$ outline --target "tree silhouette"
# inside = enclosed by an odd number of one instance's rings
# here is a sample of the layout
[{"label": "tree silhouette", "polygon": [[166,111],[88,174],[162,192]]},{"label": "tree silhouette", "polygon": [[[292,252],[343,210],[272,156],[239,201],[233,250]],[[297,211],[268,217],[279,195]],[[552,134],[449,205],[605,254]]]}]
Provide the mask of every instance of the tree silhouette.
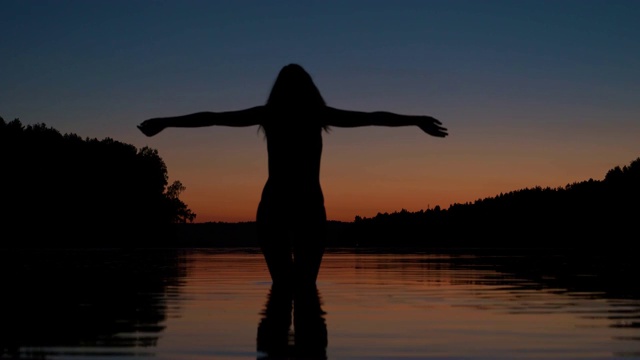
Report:
[{"label": "tree silhouette", "polygon": [[110,138],[100,140],[93,138],[82,139],[77,134],[64,134],[43,124],[23,126],[18,119],[7,123],[0,117],[0,152],[3,156],[1,163],[3,175],[0,179],[2,218],[1,223],[4,234],[2,246],[82,246],[161,245],[165,235],[170,234],[170,224],[193,221],[196,215],[178,197],[185,188],[178,180],[169,186],[167,167],[155,149],[144,147],[140,149]]},{"label": "tree silhouette", "polygon": [[608,171],[603,180],[592,180],[572,183],[560,188],[540,187],[527,188],[509,192],[463,204],[453,204],[447,209],[436,208],[411,212],[404,210],[392,213],[380,213],[370,218],[356,217],[352,228],[343,236],[358,237],[358,246],[429,247],[507,247],[512,248],[559,247],[577,250],[622,251],[636,247],[638,230],[635,224],[640,216],[640,209],[637,205],[640,201],[640,157],[622,168],[616,167]]},{"label": "tree silhouette", "polygon": [[[412,251],[419,248],[473,248],[477,249],[494,248],[565,248],[572,251],[607,252],[624,253],[635,249],[638,230],[636,224],[640,214],[640,161],[639,157],[626,166],[617,166],[608,171],[603,180],[591,179],[556,188],[538,186],[507,192],[466,203],[455,203],[446,208],[437,206],[413,212],[404,209],[390,213],[381,213],[369,218],[356,215],[353,222],[329,221],[327,229],[327,247],[380,247],[390,251],[402,250]],[[205,223],[186,225],[181,230],[185,239],[197,239],[196,246],[256,246],[252,239],[255,223]]]}]

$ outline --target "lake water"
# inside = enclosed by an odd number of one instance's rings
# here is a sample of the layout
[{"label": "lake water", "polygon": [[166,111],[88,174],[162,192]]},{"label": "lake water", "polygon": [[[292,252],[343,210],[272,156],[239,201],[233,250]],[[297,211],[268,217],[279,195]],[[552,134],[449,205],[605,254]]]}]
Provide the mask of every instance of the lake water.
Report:
[{"label": "lake water", "polygon": [[459,252],[432,252],[414,254],[336,251],[325,254],[316,289],[293,294],[273,288],[262,255],[254,250],[185,250],[3,250],[1,254],[0,337],[0,359],[258,359],[267,357],[337,359],[590,359],[640,358],[640,300],[635,262],[592,255],[577,258],[553,253],[520,254]]}]

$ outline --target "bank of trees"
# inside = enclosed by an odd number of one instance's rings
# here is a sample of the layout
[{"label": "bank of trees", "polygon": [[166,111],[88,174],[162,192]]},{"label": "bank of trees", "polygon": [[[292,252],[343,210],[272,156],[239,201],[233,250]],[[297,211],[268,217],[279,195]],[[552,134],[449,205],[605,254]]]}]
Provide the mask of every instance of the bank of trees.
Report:
[{"label": "bank of trees", "polygon": [[[254,223],[236,224],[175,225],[192,223],[196,216],[179,197],[186,188],[178,181],[169,184],[167,167],[156,150],[146,147],[140,148],[110,139],[84,139],[74,134],[63,134],[43,124],[24,126],[18,119],[7,123],[0,117],[0,247],[15,246],[81,246],[140,246],[189,245],[189,240],[197,239],[198,246],[205,246],[209,238],[212,245],[255,244]],[[638,238],[637,222],[640,216],[640,158],[627,165],[609,170],[601,181],[591,179],[557,188],[534,187],[509,192],[463,204],[454,204],[446,208],[435,207],[413,212],[380,213],[370,218],[358,217],[351,223],[329,222],[329,246],[390,247],[506,247],[510,248],[561,247],[576,249],[634,249]]]},{"label": "bank of trees", "polygon": [[509,247],[560,247],[578,249],[633,249],[638,241],[638,220],[640,216],[640,157],[626,166],[614,168],[608,171],[603,180],[589,180],[570,184],[557,188],[534,187],[509,192],[463,204],[454,204],[445,210],[439,207],[413,212],[403,210],[392,213],[380,213],[370,218],[356,217],[348,237],[360,246]]},{"label": "bank of trees", "polygon": [[[525,188],[466,203],[457,203],[445,208],[438,206],[413,212],[403,210],[391,213],[380,213],[370,219],[357,216],[353,222],[329,221],[327,244],[331,247],[357,247],[362,248],[383,247],[389,249],[461,248],[563,248],[573,251],[610,251],[635,253],[640,215],[640,157],[626,166],[616,167],[608,171],[602,180],[591,179],[556,188],[542,187]],[[255,222],[233,224],[217,223],[196,224],[180,226],[180,235],[185,243],[192,241],[198,246],[255,246]]]},{"label": "bank of trees", "polygon": [[185,188],[178,180],[169,185],[167,168],[157,151],[148,147],[139,148],[111,139],[82,138],[75,134],[64,134],[44,124],[24,126],[18,119],[8,122],[0,117],[0,183],[1,235],[0,246],[138,246],[159,244],[167,238],[174,223],[192,222],[196,215],[178,197]]}]

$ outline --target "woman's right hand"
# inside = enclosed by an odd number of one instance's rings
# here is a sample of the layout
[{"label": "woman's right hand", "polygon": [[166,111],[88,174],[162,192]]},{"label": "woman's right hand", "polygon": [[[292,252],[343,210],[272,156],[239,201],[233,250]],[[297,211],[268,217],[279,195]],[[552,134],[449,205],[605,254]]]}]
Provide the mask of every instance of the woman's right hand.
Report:
[{"label": "woman's right hand", "polygon": [[139,130],[147,136],[150,137],[155,135],[163,130],[166,126],[162,123],[161,119],[150,119],[143,122],[139,125],[137,126]]}]

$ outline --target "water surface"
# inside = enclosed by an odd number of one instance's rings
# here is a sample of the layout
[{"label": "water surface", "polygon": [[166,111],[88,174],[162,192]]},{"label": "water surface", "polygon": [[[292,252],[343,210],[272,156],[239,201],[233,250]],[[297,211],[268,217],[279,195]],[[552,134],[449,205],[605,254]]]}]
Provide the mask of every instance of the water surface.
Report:
[{"label": "water surface", "polygon": [[343,252],[326,253],[316,287],[293,294],[273,288],[262,255],[254,250],[187,250],[7,250],[0,255],[2,274],[0,358],[86,359],[222,359],[265,358],[269,355],[329,359],[481,359],[595,359],[640,358],[640,298],[633,263],[590,255],[577,258],[559,254],[428,253],[410,254]]}]

